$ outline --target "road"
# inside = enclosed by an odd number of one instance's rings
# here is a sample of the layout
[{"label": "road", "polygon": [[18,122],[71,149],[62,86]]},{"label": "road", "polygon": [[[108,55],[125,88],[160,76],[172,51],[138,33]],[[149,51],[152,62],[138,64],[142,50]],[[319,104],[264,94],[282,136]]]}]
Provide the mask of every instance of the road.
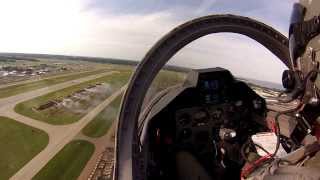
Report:
[{"label": "road", "polygon": [[91,80],[115,73],[119,73],[115,71],[110,71],[112,72],[100,73],[102,74],[93,75],[78,79],[62,83],[28,92],[5,98],[0,99],[0,116],[4,116],[12,118],[20,122],[43,130],[49,134],[49,138],[50,138],[50,134],[52,130],[56,126],[47,123],[32,119],[28,117],[18,114],[14,111],[14,107],[18,104],[20,103],[37,97],[43,95],[60,90],[65,88],[85,82]]},{"label": "road", "polygon": [[19,103],[27,100],[32,99],[39,96],[62,89],[87,81],[102,77],[108,75],[113,74],[111,73],[116,73],[116,71],[110,71],[112,72],[100,73],[102,74],[93,75],[78,79],[58,84],[35,90],[26,92],[27,93],[20,94],[13,96],[8,97],[0,99],[0,112],[3,112],[3,108],[7,108],[10,106],[14,106]]},{"label": "road", "polygon": [[98,165],[99,164],[101,155],[103,154],[107,147],[108,148],[114,148],[114,139],[111,137],[115,135],[116,127],[116,122],[118,121],[114,121],[112,124],[112,125],[108,131],[104,136],[96,138],[93,138],[86,136],[81,132],[74,138],[76,139],[89,141],[95,145],[95,150],[93,154],[82,171],[79,177],[78,178],[79,180],[86,179],[87,179],[94,174],[92,173],[95,172],[96,168]]},{"label": "road", "polygon": [[46,131],[49,135],[49,143],[45,149],[38,154],[21,169],[13,176],[9,179],[13,180],[30,179],[40,171],[42,167],[44,167],[54,156],[57,153],[79,133],[91,120],[107,106],[118,96],[125,90],[126,86],[124,86],[118,91],[112,94],[112,95],[97,106],[85,116],[75,123],[68,125],[59,126],[53,125],[51,126],[55,126]]},{"label": "road", "polygon": [[9,179],[17,180],[26,179],[31,179],[47,162],[69,142],[74,138],[85,125],[89,122],[110,103],[113,97],[119,95],[125,88],[125,87],[113,94],[107,99],[97,106],[91,111],[77,122],[69,125],[53,125],[42,122],[19,114],[14,111],[14,108],[17,104],[37,97],[43,95],[56,91],[91,80],[115,73],[120,73],[116,71],[112,71],[110,72],[102,73],[85,77],[70,81],[50,86],[32,91],[5,98],[0,99],[0,116],[5,116],[13,119],[20,122],[28,125],[45,131],[49,136],[49,142],[46,148],[38,154],[21,169],[13,176]]}]

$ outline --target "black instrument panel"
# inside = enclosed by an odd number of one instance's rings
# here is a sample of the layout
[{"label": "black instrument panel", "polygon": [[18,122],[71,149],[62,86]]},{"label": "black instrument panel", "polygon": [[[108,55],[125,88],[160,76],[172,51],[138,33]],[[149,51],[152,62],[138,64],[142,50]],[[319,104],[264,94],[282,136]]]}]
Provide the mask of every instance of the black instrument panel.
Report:
[{"label": "black instrument panel", "polygon": [[256,119],[264,120],[266,109],[265,101],[243,82],[235,80],[229,71],[217,71],[213,72],[200,73],[197,85],[195,88],[188,89],[177,97],[174,103],[175,110],[174,108],[175,132],[175,139],[178,147],[190,149],[198,154],[207,154],[217,151],[215,145],[222,140],[219,134],[222,129],[227,129],[235,133],[234,134],[233,141],[241,141],[242,144],[252,132],[253,133]]}]

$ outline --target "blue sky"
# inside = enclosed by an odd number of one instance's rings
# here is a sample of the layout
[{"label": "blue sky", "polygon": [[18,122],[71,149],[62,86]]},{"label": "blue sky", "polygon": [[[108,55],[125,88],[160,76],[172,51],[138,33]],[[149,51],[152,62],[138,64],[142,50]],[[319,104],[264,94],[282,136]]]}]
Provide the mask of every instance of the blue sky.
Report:
[{"label": "blue sky", "polygon": [[[9,52],[40,53],[64,54],[119,58],[135,60],[141,60],[154,43],[174,27],[188,20],[205,15],[226,13],[247,16],[261,21],[277,29],[287,36],[288,24],[292,6],[295,0],[166,0],[57,0],[32,0],[28,1],[12,0],[1,0],[0,5],[0,21],[3,25],[0,29],[0,52]],[[205,37],[194,42],[185,48],[172,59],[170,63],[196,68],[221,66],[229,69],[236,75],[275,82],[279,82],[282,71],[285,67],[269,52],[254,41],[240,35],[228,34],[219,34]]]},{"label": "blue sky", "polygon": [[278,26],[284,30],[288,29],[287,28],[291,7],[294,0],[237,0],[164,0],[115,0],[92,0],[86,6],[86,10],[93,10],[99,12],[103,16],[104,14],[125,15],[129,14],[142,15],[147,15],[162,12],[171,13],[176,20],[185,20],[196,17],[216,13],[226,13],[237,14],[261,19],[262,20],[267,21]]}]

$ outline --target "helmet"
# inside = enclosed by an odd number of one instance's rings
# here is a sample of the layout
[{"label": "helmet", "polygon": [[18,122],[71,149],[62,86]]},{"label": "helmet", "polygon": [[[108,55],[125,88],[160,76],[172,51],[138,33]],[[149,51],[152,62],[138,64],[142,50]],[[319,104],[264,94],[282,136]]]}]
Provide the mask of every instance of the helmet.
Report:
[{"label": "helmet", "polygon": [[291,59],[292,64],[294,68],[303,68],[301,70],[308,70],[304,68],[305,63],[313,59],[309,58],[315,58],[315,60],[320,59],[320,56],[312,57],[310,56],[312,52],[317,53],[320,49],[320,15],[320,1],[316,0],[300,0],[300,3],[295,3],[293,7],[289,31],[289,47]]},{"label": "helmet", "polygon": [[291,62],[292,69],[283,73],[283,83],[284,87],[294,92],[293,98],[295,98],[299,95],[305,96],[307,94],[308,98],[304,98],[306,103],[309,103],[314,100],[314,92],[317,92],[320,87],[320,79],[318,76],[320,57],[320,0],[300,0],[300,2],[294,4],[291,19],[289,31],[289,47]]}]

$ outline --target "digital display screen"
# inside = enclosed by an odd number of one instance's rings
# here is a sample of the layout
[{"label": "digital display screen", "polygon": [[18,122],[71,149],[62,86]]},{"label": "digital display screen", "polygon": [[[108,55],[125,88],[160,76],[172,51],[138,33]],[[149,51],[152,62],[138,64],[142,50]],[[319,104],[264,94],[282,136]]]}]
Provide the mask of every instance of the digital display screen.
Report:
[{"label": "digital display screen", "polygon": [[220,100],[220,95],[221,85],[219,80],[215,79],[206,79],[208,80],[204,80],[200,83],[202,84],[202,89],[203,97],[205,102],[211,104],[215,104],[219,103],[221,99]]},{"label": "digital display screen", "polygon": [[205,80],[203,83],[204,89],[207,90],[211,90],[209,91],[213,90],[214,91],[219,89],[219,81],[217,80]]}]

